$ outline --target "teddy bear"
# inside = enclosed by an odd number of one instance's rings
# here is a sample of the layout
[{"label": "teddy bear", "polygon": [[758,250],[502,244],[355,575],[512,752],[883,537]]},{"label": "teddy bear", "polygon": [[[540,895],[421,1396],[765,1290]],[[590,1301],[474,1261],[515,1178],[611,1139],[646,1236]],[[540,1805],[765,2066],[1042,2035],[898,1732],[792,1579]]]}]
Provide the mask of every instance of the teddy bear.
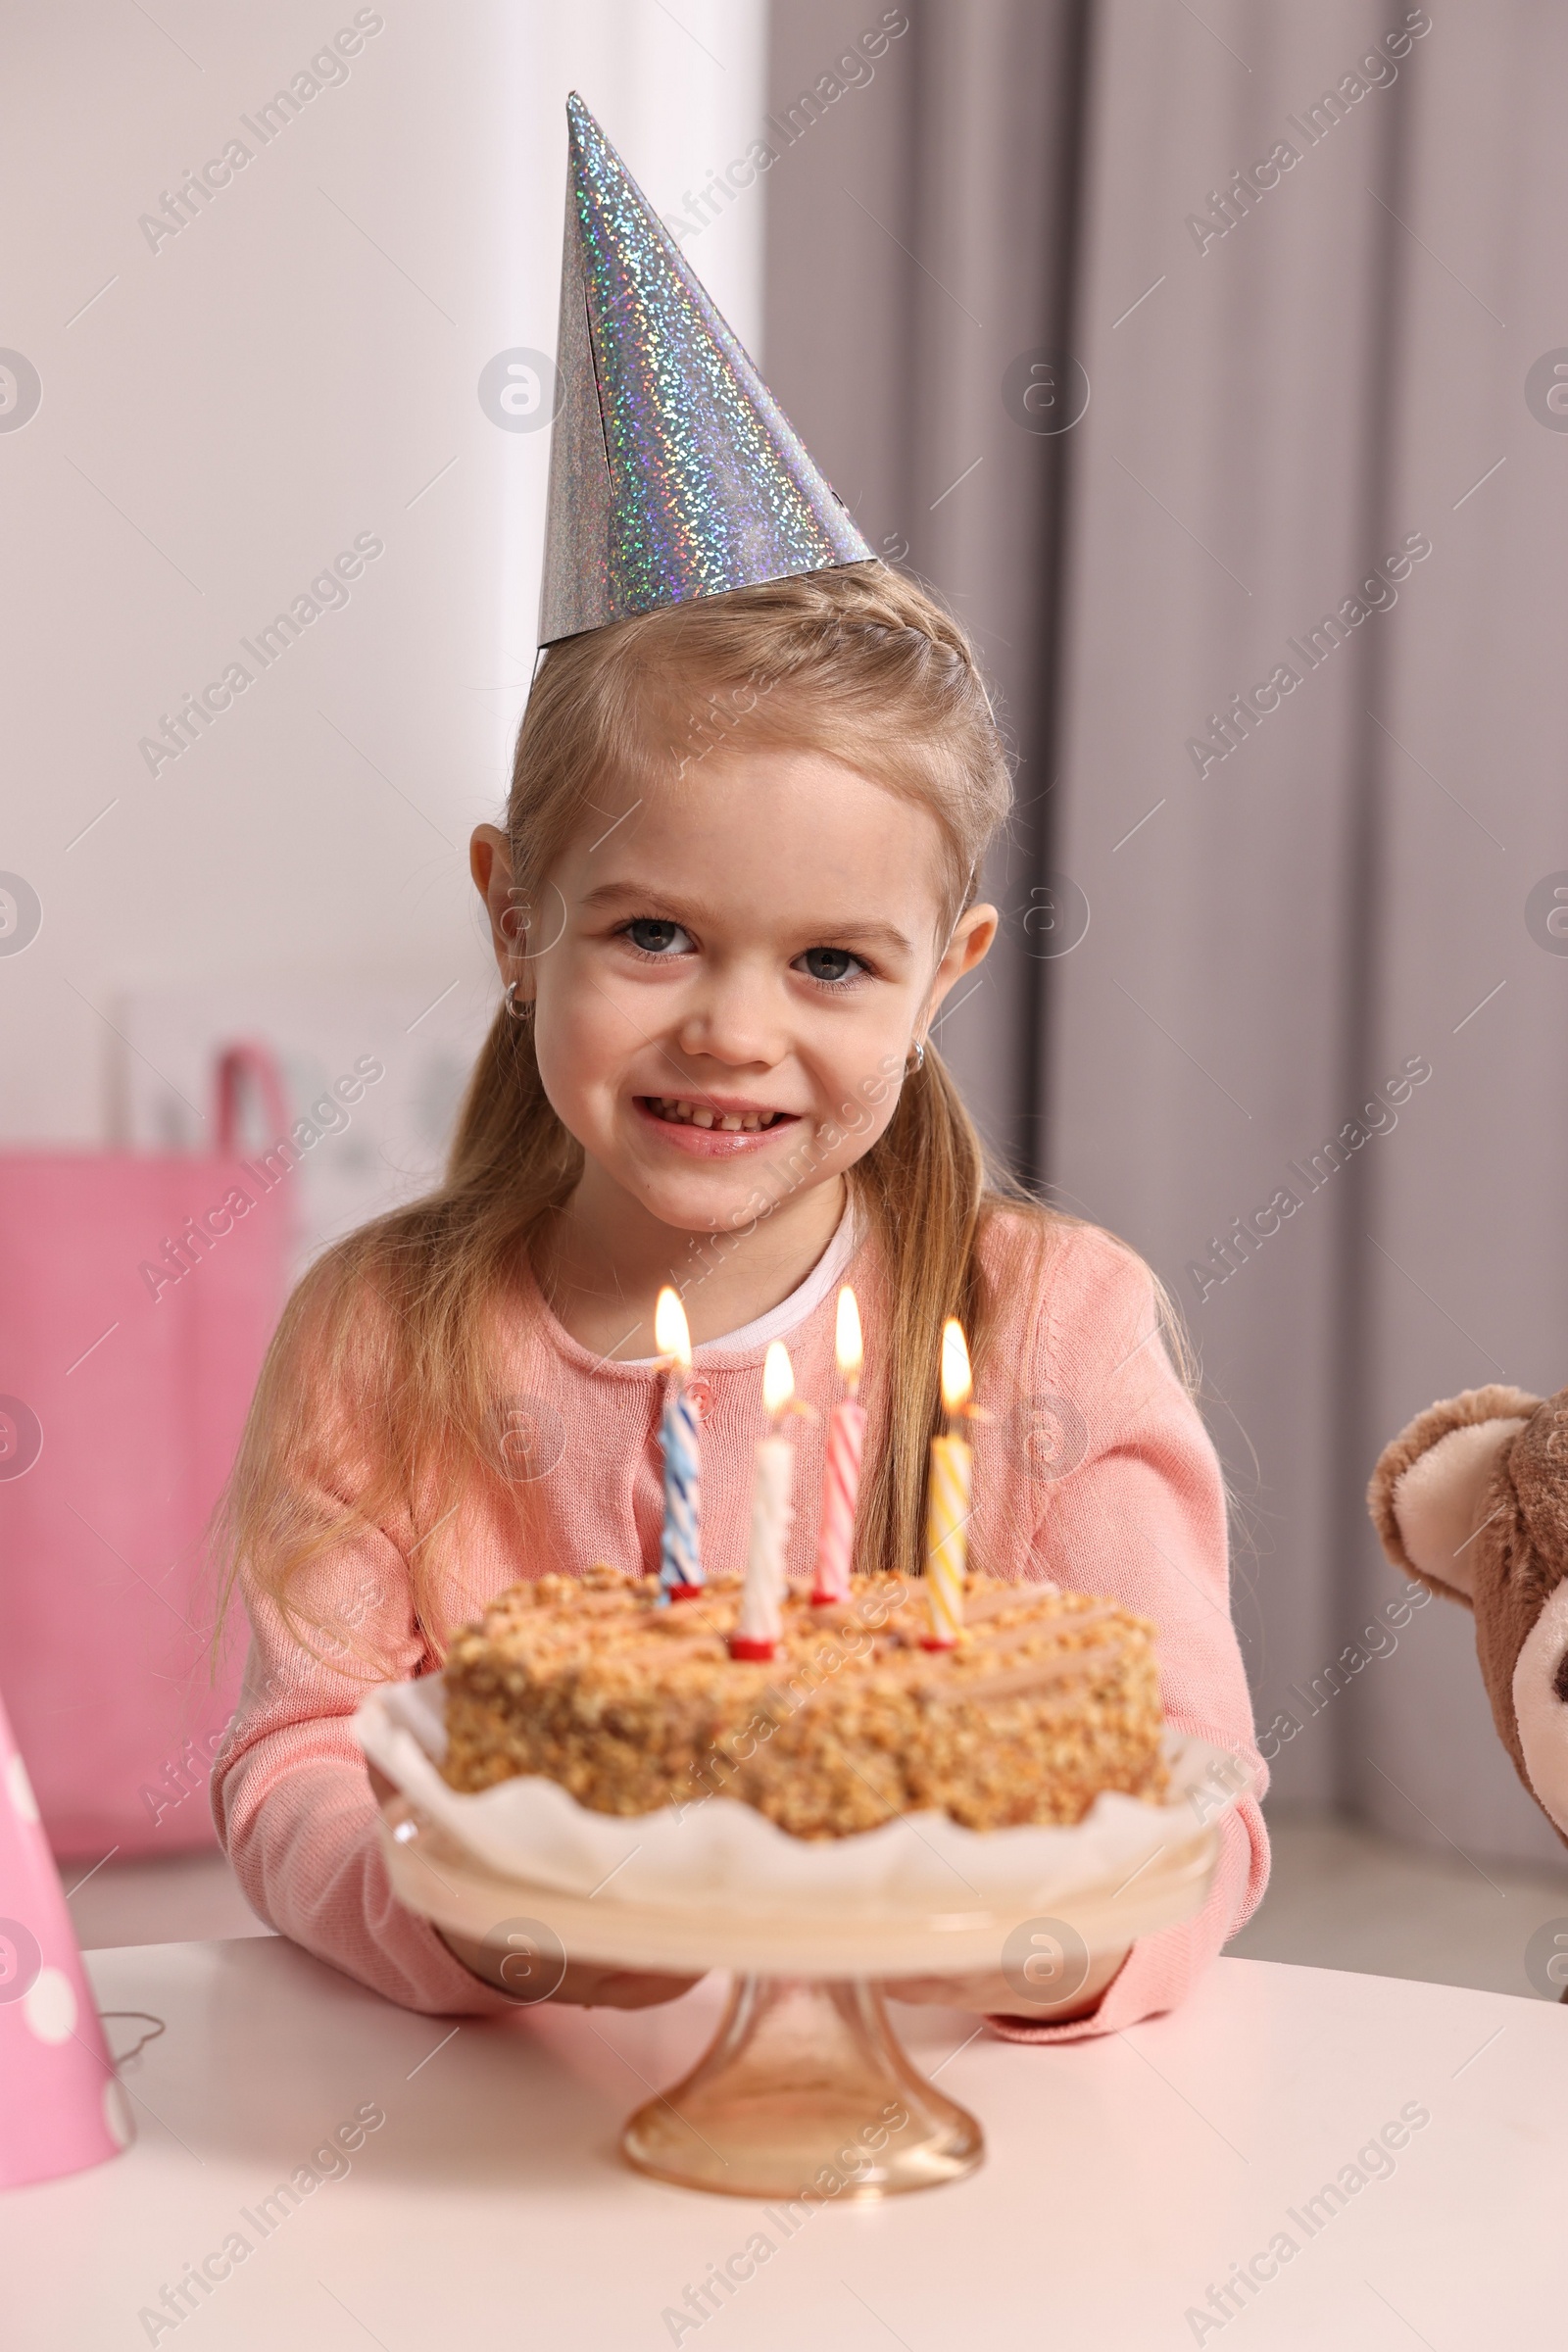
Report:
[{"label": "teddy bear", "polygon": [[1479,1662],[1497,1731],[1525,1787],[1568,1845],[1568,1388],[1544,1400],[1513,1387],[1489,1385],[1426,1408],[1382,1451],[1371,1481],[1367,1502],[1390,1561],[1440,1594],[1473,1610]]}]

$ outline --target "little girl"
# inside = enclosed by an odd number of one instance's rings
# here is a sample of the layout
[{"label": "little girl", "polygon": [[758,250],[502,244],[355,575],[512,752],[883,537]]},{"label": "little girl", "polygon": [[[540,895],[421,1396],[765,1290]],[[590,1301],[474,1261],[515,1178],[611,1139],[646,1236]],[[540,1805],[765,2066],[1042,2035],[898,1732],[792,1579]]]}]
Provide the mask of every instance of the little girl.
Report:
[{"label": "little girl", "polygon": [[[369,1673],[399,1680],[436,1667],[447,1634],[515,1579],[602,1559],[657,1571],[662,1515],[654,1300],[671,1281],[685,1298],[703,1401],[704,1548],[710,1569],[741,1565],[766,1343],[786,1338],[803,1396],[831,1397],[836,1289],[851,1280],[865,1321],[868,1430],[856,1567],[916,1572],[942,1318],[957,1312],[974,1339],[980,1423],[970,1552],[977,1566],[1103,1593],[1156,1621],[1167,1714],[1177,1729],[1250,1751],[1252,1721],[1226,1600],[1226,1518],[1217,1461],[1160,1337],[1160,1300],[1148,1270],[1111,1239],[987,1183],[979,1141],[928,1035],[946,992],[986,954],[998,922],[972,879],[1007,805],[1006,765],[964,634],[921,590],[878,564],[850,566],[678,606],[571,638],[547,655],[521,727],[506,829],[480,827],[471,854],[507,993],[469,1087],[443,1190],[338,1244],[307,1275],[284,1317],[261,1384],[230,1501],[233,1553],[255,1632],[244,1696],[213,1781],[220,1835],[252,1903],[275,1927],[401,2003],[437,2012],[507,2007],[431,1926],[394,1901],[374,1840],[374,1801],[349,1721]],[[1265,1838],[1250,1802],[1226,1819],[1218,1882],[1200,1918],[1138,1943],[1110,1982],[1082,1986],[1070,2022],[1001,2025],[1027,2039],[1119,2027],[1174,2003],[1262,1892]],[[1001,1979],[901,1988],[996,2012],[1019,2006]],[[680,1986],[580,1973],[562,1994],[635,2002]],[[808,1573],[816,1530],[803,1511],[792,1536],[791,1572]],[[1041,1448],[1040,1410],[1077,1441],[1057,1459]]]},{"label": "little girl", "polygon": [[[1147,1267],[1104,1233],[1045,1209],[995,1174],[929,1036],[941,1003],[988,952],[999,921],[975,881],[1009,803],[1007,767],[969,641],[932,598],[869,555],[587,114],[573,102],[562,409],[553,459],[543,659],[519,733],[505,830],[481,825],[470,851],[505,992],[465,1101],[443,1188],[328,1250],[298,1286],[266,1364],[223,1516],[230,1585],[243,1592],[254,1635],[241,1702],[212,1778],[219,1833],[254,1908],[280,1931],[399,2003],[433,2013],[485,2013],[514,2005],[484,1948],[445,1936],[394,1899],[376,1841],[376,1799],[349,1721],[368,1683],[435,1670],[451,1632],[515,1580],[602,1561],[657,1572],[662,1520],[656,1294],[673,1283],[689,1316],[703,1427],[703,1550],[710,1571],[742,1565],[766,1346],[785,1338],[803,1396],[831,1399],[836,1291],[852,1281],[865,1328],[867,1432],[855,1567],[918,1574],[942,1320],[956,1313],[972,1340],[979,1405],[970,1562],[1108,1596],[1154,1621],[1169,1723],[1260,1762],[1227,1599],[1226,1515],[1218,1463],[1162,1338],[1163,1301]],[[1065,1997],[1026,2003],[1001,1975],[900,1983],[900,1996],[968,2005],[1016,2039],[1109,2031],[1174,2005],[1262,1894],[1267,1843],[1250,1799],[1224,1817],[1218,1874],[1202,1914],[1107,1958]],[[554,1997],[632,2005],[671,1997],[681,1983],[573,1965]],[[817,1530],[803,1510],[791,1538],[791,1574],[809,1573]],[[820,1428],[804,1439],[799,1492],[817,1493]]]}]

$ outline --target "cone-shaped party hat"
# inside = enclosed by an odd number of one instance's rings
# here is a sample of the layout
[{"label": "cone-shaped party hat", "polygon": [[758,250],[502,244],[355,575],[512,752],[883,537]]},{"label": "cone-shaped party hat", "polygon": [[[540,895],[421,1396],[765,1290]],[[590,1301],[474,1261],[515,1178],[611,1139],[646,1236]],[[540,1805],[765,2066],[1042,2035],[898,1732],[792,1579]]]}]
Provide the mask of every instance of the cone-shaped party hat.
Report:
[{"label": "cone-shaped party hat", "polygon": [[540,631],[543,646],[656,608],[874,558],[874,554],[814,464],[748,357],[580,98],[567,100],[569,155],[558,358],[563,393],[553,428]]},{"label": "cone-shaped party hat", "polygon": [[132,2135],[128,2105],[112,2068],[65,1899],[20,1752],[0,1700],[0,2189],[60,2177],[101,2163],[127,2145]]}]

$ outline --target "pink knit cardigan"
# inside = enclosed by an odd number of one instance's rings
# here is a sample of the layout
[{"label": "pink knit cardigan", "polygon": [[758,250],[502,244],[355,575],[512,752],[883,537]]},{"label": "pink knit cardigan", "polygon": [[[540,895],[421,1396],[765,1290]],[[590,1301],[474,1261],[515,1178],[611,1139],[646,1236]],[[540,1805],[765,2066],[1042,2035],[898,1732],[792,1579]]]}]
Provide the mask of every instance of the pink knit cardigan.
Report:
[{"label": "pink knit cardigan", "polygon": [[[1029,1280],[1016,1279],[1014,1221],[999,1219],[987,1246],[999,1296],[999,1325],[976,1395],[990,1417],[978,1425],[970,1558],[994,1572],[1040,1578],[1110,1597],[1156,1622],[1165,1710],[1173,1726],[1238,1752],[1263,1783],[1242,1662],[1228,1610],[1225,1508],[1217,1458],[1158,1337],[1151,1277],[1135,1255],[1095,1228],[1063,1225]],[[395,2002],[425,2013],[488,2015],[512,2006],[452,1956],[431,1927],[393,1897],[376,1839],[376,1809],[349,1721],[367,1683],[349,1651],[327,1665],[302,1650],[270,1602],[250,1594],[252,1641],[244,1690],[211,1780],[217,1830],[254,1909],[280,1932]],[[545,1569],[599,1560],[657,1569],[662,1506],[658,1429],[662,1384],[654,1366],[600,1360],[565,1334],[526,1275],[502,1319],[506,1389],[529,1427],[531,1535],[477,1490],[439,1536],[453,1570],[451,1623],[461,1622],[506,1586]],[[1267,1836],[1251,1798],[1225,1817],[1216,1882],[1200,1916],[1138,1942],[1092,2017],[1061,2027],[992,2021],[1012,2039],[1043,2040],[1112,2031],[1173,2007],[1259,1901],[1267,1877]],[[344,1621],[398,1681],[439,1664],[414,1625],[409,1563],[416,1528],[393,1518],[344,1543],[311,1573],[310,1613]],[[710,1570],[739,1569],[745,1557],[753,1447],[762,1426],[760,1348],[701,1348],[703,1549]],[[837,1394],[831,1296],[788,1336],[800,1395],[825,1403]],[[884,1408],[875,1371],[883,1294],[874,1246],[864,1245],[850,1269],[867,1330],[867,1460],[874,1459]],[[823,1428],[804,1424],[790,1573],[808,1575],[814,1547]],[[336,1497],[353,1497],[352,1464],[325,1482]]]}]

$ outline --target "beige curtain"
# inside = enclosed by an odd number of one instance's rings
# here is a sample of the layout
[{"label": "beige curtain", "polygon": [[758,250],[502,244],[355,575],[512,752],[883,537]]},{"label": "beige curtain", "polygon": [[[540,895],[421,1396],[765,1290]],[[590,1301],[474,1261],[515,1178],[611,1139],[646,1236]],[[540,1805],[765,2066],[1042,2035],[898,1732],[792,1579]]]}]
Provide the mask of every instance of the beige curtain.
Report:
[{"label": "beige curtain", "polygon": [[769,172],[767,372],[865,527],[948,593],[982,640],[1019,751],[1017,830],[991,882],[1008,917],[1002,953],[944,1036],[992,1133],[1067,1204],[1122,1233],[1149,1256],[1183,1306],[1201,1354],[1205,1409],[1237,1494],[1237,1611],[1282,1800],[1346,1806],[1441,1850],[1561,1860],[1493,1736],[1462,1613],[1437,1603],[1391,1627],[1395,1583],[1366,1527],[1360,1494],[1380,1445],[1434,1395],[1502,1377],[1547,1392],[1568,1377],[1568,1091],[1563,1080],[1568,956],[1548,920],[1568,886],[1559,558],[1568,513],[1568,420],[1559,242],[1568,18],[1522,4],[1450,8],[1183,0],[952,0],[908,9],[867,80],[847,61],[863,20],[832,0],[783,0],[772,16],[774,115],[815,89],[820,110]]},{"label": "beige curtain", "polygon": [[[767,178],[766,371],[784,406],[877,547],[938,586],[978,639],[1019,757],[1017,820],[991,886],[1001,902],[1027,911],[1048,869],[1052,805],[1048,713],[1055,653],[1068,435],[1020,429],[1004,416],[998,387],[1016,361],[1063,346],[1079,243],[1071,228],[1079,186],[1086,11],[1081,0],[984,0],[982,5],[858,10],[836,0],[775,0],[770,73],[774,125],[793,131],[816,105],[824,110],[779,156]],[[943,1022],[938,1041],[962,1069],[971,1100],[996,1143],[1026,1167],[1041,1163],[1039,1069],[1046,1032],[1040,964],[1009,943]]]}]

